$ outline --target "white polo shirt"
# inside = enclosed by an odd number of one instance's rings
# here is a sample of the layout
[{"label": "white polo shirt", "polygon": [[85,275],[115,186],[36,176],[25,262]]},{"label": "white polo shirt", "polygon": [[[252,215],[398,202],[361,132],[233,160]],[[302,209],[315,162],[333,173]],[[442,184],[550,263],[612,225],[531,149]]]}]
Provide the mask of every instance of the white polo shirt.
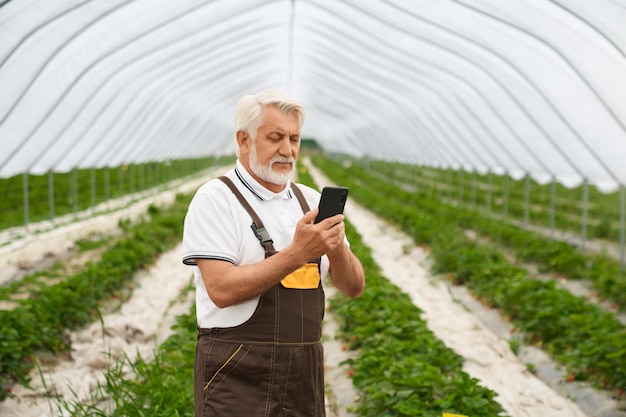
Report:
[{"label": "white polo shirt", "polygon": [[[183,264],[193,265],[196,289],[197,322],[201,328],[224,327],[234,327],[247,321],[255,311],[260,297],[226,308],[218,308],[209,298],[199,269],[196,264],[196,259],[214,259],[229,262],[235,265],[247,265],[262,261],[264,257],[264,250],[251,228],[252,220],[230,189],[218,178],[209,181],[199,188],[192,200],[185,218],[183,240]],[[292,241],[297,221],[304,215],[301,208],[288,183],[281,193],[272,192],[261,185],[249,174],[241,163],[237,161],[236,167],[224,174],[230,178],[260,218],[269,234],[277,251],[283,249]],[[314,189],[298,184],[311,209],[318,206],[320,194]],[[328,272],[329,264],[327,256],[322,256],[321,275],[322,281]]]}]

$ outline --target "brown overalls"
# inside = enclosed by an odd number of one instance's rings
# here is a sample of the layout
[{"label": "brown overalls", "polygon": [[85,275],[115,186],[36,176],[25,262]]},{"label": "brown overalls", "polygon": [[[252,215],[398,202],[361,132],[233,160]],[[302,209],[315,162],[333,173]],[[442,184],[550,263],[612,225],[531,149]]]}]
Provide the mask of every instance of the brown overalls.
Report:
[{"label": "brown overalls", "polygon": [[[319,277],[320,258],[291,274],[261,296],[258,306],[250,319],[239,326],[226,328],[199,328],[194,371],[195,417],[276,417],[283,416],[306,417],[325,417],[324,399],[323,348],[321,342],[321,324],[324,314],[324,292]],[[253,219],[253,228],[265,250],[266,258],[276,253],[271,240],[260,219],[228,178],[220,177],[230,188]],[[300,190],[292,182],[292,189],[305,213],[310,210]]]}]

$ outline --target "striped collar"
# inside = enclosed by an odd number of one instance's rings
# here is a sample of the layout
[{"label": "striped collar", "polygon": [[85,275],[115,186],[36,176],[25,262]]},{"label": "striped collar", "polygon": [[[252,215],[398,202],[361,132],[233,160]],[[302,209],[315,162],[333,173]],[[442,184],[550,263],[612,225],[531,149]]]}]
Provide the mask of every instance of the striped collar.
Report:
[{"label": "striped collar", "polygon": [[260,200],[263,201],[275,199],[289,199],[293,198],[293,194],[291,191],[291,184],[289,180],[284,188],[280,193],[275,193],[269,190],[262,185],[255,179],[249,173],[239,160],[236,161],[235,174],[241,183]]}]

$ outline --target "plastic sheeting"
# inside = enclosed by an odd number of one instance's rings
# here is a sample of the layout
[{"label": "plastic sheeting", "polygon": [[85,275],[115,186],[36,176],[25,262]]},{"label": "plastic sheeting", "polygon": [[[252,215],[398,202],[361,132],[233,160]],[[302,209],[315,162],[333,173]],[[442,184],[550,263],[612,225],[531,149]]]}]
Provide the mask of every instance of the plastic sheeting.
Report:
[{"label": "plastic sheeting", "polygon": [[328,151],[472,171],[506,173],[518,179],[527,174],[542,183],[555,179],[571,187],[586,181],[609,193],[626,183],[626,1],[622,0],[408,0],[307,0],[281,1],[179,0],[15,0],[0,2],[0,177],[154,161],[229,153],[234,150],[233,109],[238,97],[266,88],[279,88],[301,101],[309,110],[302,136],[315,138]]}]

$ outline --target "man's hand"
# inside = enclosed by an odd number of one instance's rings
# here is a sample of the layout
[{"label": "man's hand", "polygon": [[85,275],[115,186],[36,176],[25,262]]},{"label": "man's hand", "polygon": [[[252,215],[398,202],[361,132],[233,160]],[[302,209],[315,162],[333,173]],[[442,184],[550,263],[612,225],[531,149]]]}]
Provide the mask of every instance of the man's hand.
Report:
[{"label": "man's hand", "polygon": [[335,251],[343,244],[345,233],[344,216],[340,214],[325,219],[316,224],[313,223],[318,211],[317,207],[304,215],[297,223],[293,241],[285,250],[291,253],[304,263],[310,260]]},{"label": "man's hand", "polygon": [[325,219],[316,224],[312,223],[318,212],[317,208],[305,214],[301,220],[297,223],[295,235],[289,249],[294,251],[295,256],[304,256],[298,259],[300,263],[327,254],[330,262],[330,273],[333,283],[341,292],[350,297],[358,297],[363,291],[365,287],[365,276],[363,268],[360,262],[345,243],[345,231],[344,216],[340,214]]}]

